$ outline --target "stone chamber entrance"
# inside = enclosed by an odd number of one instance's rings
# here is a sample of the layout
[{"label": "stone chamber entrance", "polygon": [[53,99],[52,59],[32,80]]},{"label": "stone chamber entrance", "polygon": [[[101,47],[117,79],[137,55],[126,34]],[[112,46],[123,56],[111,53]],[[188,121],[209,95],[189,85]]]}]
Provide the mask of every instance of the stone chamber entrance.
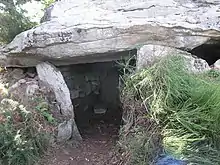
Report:
[{"label": "stone chamber entrance", "polygon": [[205,60],[206,60],[206,61],[209,65],[213,65],[219,58],[220,60],[220,42],[217,40],[210,40],[210,41],[199,46],[195,48],[190,51],[189,52],[194,55]]},{"label": "stone chamber entrance", "polygon": [[122,122],[122,109],[120,104],[119,79],[119,70],[116,62],[113,61],[109,62],[102,62],[82,64],[77,64],[58,67],[61,72],[70,91],[71,99],[74,107],[75,119],[78,128],[83,139],[78,146],[69,145],[71,141],[64,146],[59,146],[59,148],[52,151],[42,164],[55,165],[103,165],[118,164],[120,160],[117,155],[115,147],[118,139],[119,129]]},{"label": "stone chamber entrance", "polygon": [[[136,54],[136,49],[128,52],[122,52],[122,57],[121,55],[114,60],[106,62],[98,62],[57,66],[58,69],[61,73],[69,90],[74,110],[76,124],[82,137],[82,141],[78,145],[72,144],[71,139],[64,146],[60,146],[56,149],[51,151],[48,156],[45,157],[42,164],[55,165],[107,165],[120,164],[121,158],[116,145],[119,138],[119,134],[120,126],[123,124],[122,119],[122,115],[123,111],[120,99],[120,78],[126,71],[124,64],[127,58],[129,59]],[[131,60],[131,65],[136,65],[136,60]]]},{"label": "stone chamber entrance", "polygon": [[60,66],[59,68],[70,91],[71,98],[74,108],[75,117],[76,123],[81,134],[83,138],[87,138],[90,136],[100,136],[104,135],[117,137],[118,131],[121,123],[122,117],[122,109],[120,104],[119,81],[119,71],[116,62],[112,61],[110,62],[102,62],[82,64],[71,65],[65,66]]}]

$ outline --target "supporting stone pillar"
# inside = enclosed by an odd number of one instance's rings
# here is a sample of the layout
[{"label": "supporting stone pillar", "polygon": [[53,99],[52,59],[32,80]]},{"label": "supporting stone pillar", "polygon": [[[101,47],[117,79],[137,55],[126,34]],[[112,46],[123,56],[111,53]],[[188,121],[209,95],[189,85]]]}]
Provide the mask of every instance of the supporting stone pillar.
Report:
[{"label": "supporting stone pillar", "polygon": [[63,114],[64,122],[59,125],[58,128],[58,135],[57,140],[61,142],[66,141],[72,138],[74,140],[78,141],[82,139],[75,122],[74,116],[74,112],[72,102],[70,96],[70,92],[59,69],[47,62],[39,63],[36,67],[39,79],[40,80],[47,85],[52,89],[55,95],[57,102],[58,103],[60,107],[61,112],[62,116]]}]

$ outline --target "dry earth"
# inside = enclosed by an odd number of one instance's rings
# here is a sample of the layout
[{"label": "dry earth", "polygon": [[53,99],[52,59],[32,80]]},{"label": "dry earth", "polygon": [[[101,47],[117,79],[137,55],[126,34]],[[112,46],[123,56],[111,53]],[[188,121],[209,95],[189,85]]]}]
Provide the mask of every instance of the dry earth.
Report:
[{"label": "dry earth", "polygon": [[77,147],[74,145],[68,144],[64,146],[64,145],[55,146],[49,149],[49,151],[41,163],[41,165],[120,165],[121,160],[120,159],[119,155],[117,154],[116,143],[118,135],[118,127],[113,124],[98,123],[92,126],[85,128],[81,130],[83,137],[83,141]]}]

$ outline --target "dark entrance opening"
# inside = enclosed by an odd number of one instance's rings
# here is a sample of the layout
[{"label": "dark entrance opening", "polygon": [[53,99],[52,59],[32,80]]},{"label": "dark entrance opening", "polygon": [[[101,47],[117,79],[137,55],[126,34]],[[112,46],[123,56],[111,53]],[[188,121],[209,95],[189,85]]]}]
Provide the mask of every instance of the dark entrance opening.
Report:
[{"label": "dark entrance opening", "polygon": [[63,75],[68,87],[70,91],[71,97],[74,107],[75,117],[76,123],[83,138],[85,138],[88,136],[95,136],[99,134],[107,134],[111,136],[116,136],[118,132],[121,123],[122,117],[122,110],[120,104],[119,81],[119,71],[116,62],[110,61],[112,62],[106,62],[82,64],[71,65],[59,67],[59,68]]},{"label": "dark entrance opening", "polygon": [[197,47],[190,51],[191,54],[192,52],[192,54],[197,56],[198,57],[203,59],[206,60],[209,65],[213,65],[219,58],[220,60],[220,42],[218,41],[209,41],[209,42]]}]

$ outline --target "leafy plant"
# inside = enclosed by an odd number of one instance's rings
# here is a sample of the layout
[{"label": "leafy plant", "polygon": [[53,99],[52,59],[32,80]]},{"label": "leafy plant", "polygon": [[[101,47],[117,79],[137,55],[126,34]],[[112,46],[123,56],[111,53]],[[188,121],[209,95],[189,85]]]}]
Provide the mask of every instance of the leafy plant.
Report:
[{"label": "leafy plant", "polygon": [[35,22],[31,22],[28,17],[25,17],[24,14],[26,11],[21,8],[20,6],[31,0],[22,0],[16,1],[10,0],[4,1],[6,0],[0,0],[0,10],[2,11],[0,14],[0,23],[1,21],[0,28],[0,43],[7,43],[11,42],[16,35],[37,25],[36,24]]},{"label": "leafy plant", "polygon": [[55,2],[55,0],[42,0],[41,2],[44,6],[44,8],[48,8],[51,4]]},{"label": "leafy plant", "polygon": [[0,105],[0,152],[0,162],[5,165],[32,165],[36,163],[39,158],[45,151],[48,144],[49,136],[48,132],[45,128],[43,122],[44,120],[41,115],[28,110],[22,105],[17,102],[10,99],[3,99]]},{"label": "leafy plant", "polygon": [[45,118],[48,122],[52,124],[53,123],[55,122],[55,119],[49,111],[49,106],[47,102],[43,101],[41,101],[41,103],[40,101],[36,107],[36,110],[40,112]]}]

